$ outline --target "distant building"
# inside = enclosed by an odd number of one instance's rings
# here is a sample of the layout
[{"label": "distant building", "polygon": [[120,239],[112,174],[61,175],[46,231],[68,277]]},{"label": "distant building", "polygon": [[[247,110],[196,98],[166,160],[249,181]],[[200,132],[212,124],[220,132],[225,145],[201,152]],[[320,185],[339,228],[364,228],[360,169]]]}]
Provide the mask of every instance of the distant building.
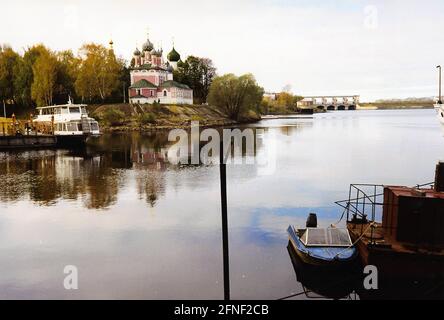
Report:
[{"label": "distant building", "polygon": [[300,108],[313,108],[314,104],[314,103],[313,99],[309,98],[305,98],[297,102],[297,107]]},{"label": "distant building", "polygon": [[171,51],[167,56],[168,61],[165,62],[163,58],[163,49],[156,50],[150,40],[148,39],[143,45],[141,52],[137,47],[133,54],[133,62],[130,71],[130,77],[131,85],[129,88],[129,99],[130,103],[140,103],[140,104],[157,102],[163,104],[193,104],[193,90],[186,85],[173,80],[173,72],[182,61],[179,53],[175,50],[174,45]]}]

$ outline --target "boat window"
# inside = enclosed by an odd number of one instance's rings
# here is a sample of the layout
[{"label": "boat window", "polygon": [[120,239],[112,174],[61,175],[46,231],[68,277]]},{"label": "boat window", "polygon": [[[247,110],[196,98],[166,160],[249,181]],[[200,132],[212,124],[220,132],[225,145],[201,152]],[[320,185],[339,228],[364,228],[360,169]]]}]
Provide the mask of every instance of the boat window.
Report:
[{"label": "boat window", "polygon": [[68,107],[62,107],[61,109],[60,107],[61,114],[67,114],[68,112]]},{"label": "boat window", "polygon": [[77,124],[75,123],[68,123],[67,126],[67,130],[70,131],[77,131]]},{"label": "boat window", "polygon": [[308,246],[350,246],[352,243],[347,229],[339,228],[329,228],[325,229],[321,228],[308,228],[304,234],[305,240],[305,244]]},{"label": "boat window", "polygon": [[81,108],[81,113],[83,114],[87,114],[86,108],[84,107]]},{"label": "boat window", "polygon": [[69,107],[69,113],[80,113],[80,108],[78,107]]},{"label": "boat window", "polygon": [[98,123],[96,122],[91,122],[90,125],[92,131],[97,131],[99,130]]},{"label": "boat window", "polygon": [[83,131],[82,124],[81,123],[77,123],[77,127],[78,131]]}]

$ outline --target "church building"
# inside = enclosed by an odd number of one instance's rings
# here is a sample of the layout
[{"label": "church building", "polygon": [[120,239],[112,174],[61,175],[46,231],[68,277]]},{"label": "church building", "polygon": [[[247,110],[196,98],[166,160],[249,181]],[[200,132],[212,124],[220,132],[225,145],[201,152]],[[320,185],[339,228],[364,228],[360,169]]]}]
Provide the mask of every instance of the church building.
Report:
[{"label": "church building", "polygon": [[181,62],[180,54],[175,50],[174,45],[171,51],[167,56],[166,63],[163,58],[163,49],[154,49],[154,46],[149,39],[143,44],[141,52],[137,47],[133,54],[133,62],[130,68],[130,77],[131,85],[129,88],[129,99],[130,103],[137,103],[141,104],[157,102],[163,104],[193,104],[193,90],[187,85],[174,81],[173,75],[173,71],[177,68],[177,64]]}]

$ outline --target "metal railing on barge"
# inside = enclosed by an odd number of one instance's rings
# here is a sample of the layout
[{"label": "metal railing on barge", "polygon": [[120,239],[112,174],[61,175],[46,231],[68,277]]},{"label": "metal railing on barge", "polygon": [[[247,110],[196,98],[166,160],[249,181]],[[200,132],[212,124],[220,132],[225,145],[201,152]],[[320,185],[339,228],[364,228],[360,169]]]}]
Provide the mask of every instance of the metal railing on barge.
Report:
[{"label": "metal railing on barge", "polygon": [[[345,214],[347,224],[348,223],[354,223],[363,225],[367,224],[371,224],[382,220],[382,214],[384,210],[384,206],[397,206],[397,204],[386,202],[384,199],[384,191],[385,185],[377,184],[350,184],[349,189],[349,194],[348,199],[334,202],[344,209],[341,217],[339,221],[343,219]],[[416,185],[411,188],[419,190],[427,187],[433,188],[434,182]],[[373,227],[371,227],[370,241],[372,244],[374,240]],[[364,232],[363,227],[360,233]]]}]

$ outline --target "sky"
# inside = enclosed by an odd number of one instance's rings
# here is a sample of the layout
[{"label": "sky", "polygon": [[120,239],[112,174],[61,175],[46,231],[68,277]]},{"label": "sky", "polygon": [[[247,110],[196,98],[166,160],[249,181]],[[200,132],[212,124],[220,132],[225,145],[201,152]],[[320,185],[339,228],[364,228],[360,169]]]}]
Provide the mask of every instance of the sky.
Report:
[{"label": "sky", "polygon": [[140,48],[149,33],[150,39],[157,47],[162,46],[166,55],[170,50],[174,39],[175,47],[184,59],[188,55],[212,58],[219,74],[230,73],[241,74],[249,72],[255,75],[258,82],[266,91],[277,92],[289,85],[293,93],[301,95],[361,95],[361,102],[384,98],[430,97],[437,95],[437,74],[436,65],[444,63],[444,35],[441,21],[444,4],[443,0],[341,0],[255,0],[186,0],[124,0],[43,0],[35,1],[17,0],[11,1],[1,0],[0,43],[8,44],[21,53],[27,47],[37,43],[43,43],[55,50],[72,49],[75,53],[83,43],[94,42],[106,45],[113,39],[115,53],[129,61],[136,46]]}]

